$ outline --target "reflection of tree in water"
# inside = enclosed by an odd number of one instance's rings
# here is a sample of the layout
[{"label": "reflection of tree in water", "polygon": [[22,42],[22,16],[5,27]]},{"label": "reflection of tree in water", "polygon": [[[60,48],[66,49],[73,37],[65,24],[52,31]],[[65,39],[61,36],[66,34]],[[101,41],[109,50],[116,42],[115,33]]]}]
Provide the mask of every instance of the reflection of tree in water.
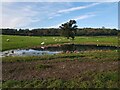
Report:
[{"label": "reflection of tree in water", "polygon": [[71,52],[76,50],[75,45],[73,44],[69,44],[71,45],[66,45],[62,46],[62,49],[64,52],[69,51]]}]

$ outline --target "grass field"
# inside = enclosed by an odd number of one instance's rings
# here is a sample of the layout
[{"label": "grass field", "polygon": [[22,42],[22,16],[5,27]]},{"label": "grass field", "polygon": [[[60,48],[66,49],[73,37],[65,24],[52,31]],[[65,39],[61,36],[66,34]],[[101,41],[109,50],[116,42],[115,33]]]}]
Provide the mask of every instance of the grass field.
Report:
[{"label": "grass field", "polygon": [[[119,55],[117,51],[115,50],[89,50],[84,52],[76,53],[65,53],[54,55],[35,56],[17,57],[3,57],[2,60],[2,77],[3,85],[2,83],[3,88],[119,88],[119,83],[118,85],[119,79],[118,80],[119,75],[118,71],[119,69],[118,65],[119,61]],[[111,37],[105,36],[97,37],[76,37],[74,41],[69,41],[65,38],[61,37],[32,37],[24,36],[26,37],[20,36],[2,36],[3,38],[3,50],[15,49],[20,48],[27,48],[41,45],[41,42],[45,41],[45,45],[61,44],[68,43],[90,44],[95,44],[112,46],[117,45],[118,41],[117,37]],[[5,40],[7,39],[11,40],[8,42]],[[54,40],[57,39],[57,41]]]},{"label": "grass field", "polygon": [[[69,40],[64,37],[49,37],[51,36],[45,37],[34,37],[30,36],[32,37],[28,36],[14,36],[5,35],[1,36],[2,38],[2,51],[13,49],[24,48],[28,48],[36,46],[41,46],[41,43],[44,42],[45,42],[45,45],[54,44],[59,44],[70,43],[85,44],[93,44],[98,45],[96,44],[101,45],[110,45],[108,46],[112,45],[113,46],[118,45],[118,37],[116,36],[117,37],[113,36],[99,36],[89,37],[85,36],[87,37],[82,36],[80,37],[76,37],[75,40]],[[6,40],[9,39],[9,41]]]}]

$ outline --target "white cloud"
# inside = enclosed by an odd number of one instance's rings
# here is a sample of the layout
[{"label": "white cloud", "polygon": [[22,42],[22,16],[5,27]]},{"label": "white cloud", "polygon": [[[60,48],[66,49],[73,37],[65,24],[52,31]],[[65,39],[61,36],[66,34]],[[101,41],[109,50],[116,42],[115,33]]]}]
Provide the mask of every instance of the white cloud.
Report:
[{"label": "white cloud", "polygon": [[71,8],[58,11],[58,13],[64,13],[74,11],[84,9],[92,7],[101,3],[94,3],[89,5],[76,7]]},{"label": "white cloud", "polygon": [[53,16],[51,13],[51,16],[47,19],[52,19],[52,18],[61,16],[61,14],[54,13]]},{"label": "white cloud", "polygon": [[52,14],[49,18],[49,19],[53,19],[52,18],[60,16],[64,13],[66,13],[78,10],[89,8],[95,6],[99,4],[102,4],[100,3],[92,3],[92,4],[84,6],[75,7],[66,9],[60,10]]},{"label": "white cloud", "polygon": [[[12,3],[4,3],[7,5],[3,5],[3,10],[1,15],[0,13],[0,15],[2,18],[2,26],[0,26],[1,27],[19,28],[34,27],[38,27],[48,26],[47,23],[52,21],[47,19],[51,19],[55,17],[59,17],[60,16],[64,14],[62,13],[71,12],[77,10],[85,9],[99,4],[101,3],[95,3],[85,6],[76,7],[65,9],[69,5],[70,8],[72,6],[72,3],[70,7],[70,3],[69,2],[67,6],[66,3],[56,3],[58,4],[50,3],[44,3],[46,2],[42,3],[43,2],[39,3],[35,3],[35,5],[32,1],[32,3],[24,3],[23,2],[24,6],[22,5],[21,7],[21,3],[18,3],[14,5],[11,4],[15,4],[11,2]],[[68,20],[59,24],[54,26],[50,26],[51,28],[55,27],[59,27],[61,24],[66,22],[70,20],[71,19],[73,19],[77,21],[80,20],[88,18],[95,16],[95,14],[85,14],[87,15],[82,15],[77,17],[71,18]],[[39,22],[37,21],[42,21],[42,24],[38,23],[33,23],[35,22]],[[1,22],[1,17],[0,20]],[[42,25],[43,23],[43,26]]]},{"label": "white cloud", "polygon": [[[3,3],[3,7],[1,16],[2,14],[2,25],[0,24],[1,26],[0,27],[6,28],[4,27],[15,28],[25,28],[31,26],[32,23],[35,22],[41,21],[44,22],[48,19],[51,19],[55,17],[61,16],[61,14],[55,13],[53,12],[57,12],[61,7],[62,9],[66,7],[66,6],[70,6],[72,4],[68,3],[56,3],[58,4],[50,3],[43,3],[45,2],[37,3],[39,4],[32,2],[34,3],[19,3],[12,2],[8,3]],[[1,22],[1,18],[0,20]],[[57,8],[54,8],[55,7]]]},{"label": "white cloud", "polygon": [[80,20],[85,19],[95,16],[94,14],[89,14],[85,15],[79,16],[75,18],[73,19],[77,21]]},{"label": "white cloud", "polygon": [[31,17],[34,17],[38,12],[32,10],[31,7],[32,6],[27,5],[24,7],[19,8],[17,7],[12,9],[6,6],[4,7],[3,5],[2,14],[2,26],[0,26],[0,27],[4,28],[8,27],[9,28],[18,28],[26,26],[33,22],[37,22],[38,20],[34,18]]},{"label": "white cloud", "polygon": [[78,16],[74,18],[69,18],[71,19],[67,20],[64,22],[57,24],[58,25],[47,27],[50,28],[59,28],[60,25],[69,21],[70,20],[77,20],[75,21],[86,19],[91,17],[96,16],[94,13],[93,14],[89,14]]}]

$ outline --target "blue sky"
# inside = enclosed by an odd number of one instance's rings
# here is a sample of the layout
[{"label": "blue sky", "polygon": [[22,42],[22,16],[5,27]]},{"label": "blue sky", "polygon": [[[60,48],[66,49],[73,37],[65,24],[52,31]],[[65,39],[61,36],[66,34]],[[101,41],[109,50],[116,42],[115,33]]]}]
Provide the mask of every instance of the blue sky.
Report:
[{"label": "blue sky", "polygon": [[116,2],[6,2],[2,3],[2,26],[0,26],[1,27],[8,28],[31,28],[29,29],[36,28],[58,28],[61,24],[66,22],[72,19],[76,20],[77,22],[78,27],[82,28],[85,27],[101,28],[103,26],[107,28],[118,28],[118,3]]}]

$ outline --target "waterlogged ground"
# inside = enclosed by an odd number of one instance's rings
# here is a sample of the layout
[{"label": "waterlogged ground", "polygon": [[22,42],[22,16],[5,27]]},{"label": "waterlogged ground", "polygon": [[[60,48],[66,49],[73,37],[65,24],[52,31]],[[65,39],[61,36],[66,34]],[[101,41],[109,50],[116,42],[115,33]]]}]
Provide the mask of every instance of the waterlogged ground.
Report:
[{"label": "waterlogged ground", "polygon": [[65,87],[69,88],[73,88],[77,87],[82,88],[91,88],[89,87],[96,88],[102,88],[106,87],[111,88],[117,88],[118,86],[118,52],[115,50],[91,50],[92,51],[87,51],[79,53],[72,53],[55,55],[51,55],[35,57],[4,57],[3,60],[3,83],[3,87],[25,87],[44,88],[56,88],[54,87],[61,88]]}]

